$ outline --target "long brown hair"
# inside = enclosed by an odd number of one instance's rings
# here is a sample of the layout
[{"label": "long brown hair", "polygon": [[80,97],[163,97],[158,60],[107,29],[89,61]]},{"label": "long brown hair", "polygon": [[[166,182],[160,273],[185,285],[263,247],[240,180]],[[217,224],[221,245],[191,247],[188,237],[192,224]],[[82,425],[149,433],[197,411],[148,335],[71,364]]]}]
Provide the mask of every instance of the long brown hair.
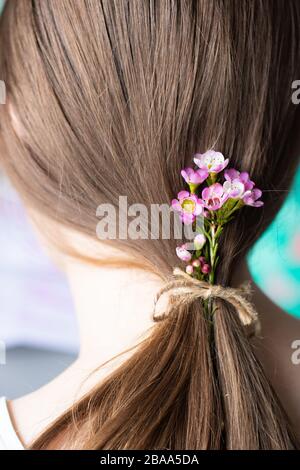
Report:
[{"label": "long brown hair", "polygon": [[[300,72],[299,22],[300,4],[298,0],[283,2],[279,0],[79,0],[8,0],[0,25],[0,74],[7,87],[8,99],[16,113],[23,133],[16,133],[7,106],[1,106],[1,135],[5,151],[2,156],[5,169],[27,203],[50,218],[95,238],[96,208],[100,202],[109,202],[117,207],[119,193],[127,196],[128,204],[139,202],[147,205],[168,202],[181,187],[180,171],[190,160],[193,153],[211,148],[220,149],[235,167],[248,171],[264,192],[265,209],[259,212],[251,209],[243,210],[225,229],[221,244],[217,283],[229,286],[234,268],[279,209],[285,192],[276,191],[288,188],[297,162],[291,137],[296,117],[296,108],[291,101],[291,84]],[[154,327],[152,332],[125,363],[63,415],[32,444],[34,449],[47,448],[61,433],[66,432],[66,447],[98,449],[288,449],[296,445],[285,414],[263,372],[236,314],[227,302],[218,300],[212,339],[199,300],[179,309]],[[166,277],[177,263],[174,240],[117,240],[118,246],[135,256],[145,259],[153,269]]]}]

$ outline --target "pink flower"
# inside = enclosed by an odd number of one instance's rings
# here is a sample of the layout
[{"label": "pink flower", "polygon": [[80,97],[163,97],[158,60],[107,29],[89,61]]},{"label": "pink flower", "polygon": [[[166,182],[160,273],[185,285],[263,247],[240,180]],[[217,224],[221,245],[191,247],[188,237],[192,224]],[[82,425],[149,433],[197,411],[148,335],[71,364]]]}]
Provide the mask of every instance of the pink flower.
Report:
[{"label": "pink flower", "polygon": [[181,174],[185,181],[189,184],[198,185],[202,183],[207,178],[209,174],[207,170],[203,170],[201,169],[195,170],[191,168],[186,168],[181,171]]},{"label": "pink flower", "polygon": [[232,168],[233,169],[228,169],[224,171],[224,176],[226,180],[223,185],[224,191],[230,198],[238,199],[242,199],[247,191],[251,190],[254,186],[254,182],[251,181],[248,172],[240,172]]},{"label": "pink flower", "polygon": [[202,191],[202,198],[204,202],[205,207],[210,210],[218,210],[225,202],[228,198],[228,194],[225,193],[224,190],[223,186],[219,183],[215,183],[210,186],[206,188]]},{"label": "pink flower", "polygon": [[186,273],[190,275],[193,273],[193,269],[194,270],[192,265],[188,265],[187,267],[186,265]]},{"label": "pink flower", "polygon": [[262,201],[258,201],[258,199],[262,196],[262,192],[260,189],[256,188],[253,189],[245,192],[245,193],[243,197],[243,202],[247,205],[255,207],[259,207],[263,206],[264,203]]},{"label": "pink flower", "polygon": [[176,248],[176,253],[179,258],[183,261],[188,262],[191,260],[192,256],[190,252],[186,249],[186,244],[184,244],[181,246]]},{"label": "pink flower", "polygon": [[211,269],[209,264],[206,263],[202,265],[201,270],[203,274],[207,274],[210,273]]},{"label": "pink flower", "polygon": [[240,172],[235,169],[231,168],[226,170],[225,169],[224,175],[225,179],[230,181],[234,180],[238,180],[245,184],[247,190],[253,188],[254,186],[254,182],[250,181],[249,173],[245,172]]},{"label": "pink flower", "polygon": [[223,187],[225,193],[228,194],[228,197],[236,199],[238,199],[242,198],[245,192],[245,188],[243,183],[237,180],[228,181],[228,180],[224,182]]},{"label": "pink flower", "polygon": [[171,203],[172,208],[180,213],[180,218],[184,224],[189,224],[193,223],[198,215],[202,214],[203,210],[203,201],[196,196],[195,194],[191,194],[187,191],[180,191],[178,194],[178,199],[173,199]]},{"label": "pink flower", "polygon": [[197,259],[192,262],[192,266],[197,268],[201,266],[200,260],[198,259]]},{"label": "pink flower", "polygon": [[205,258],[205,257],[202,256],[192,262],[192,266],[196,268],[200,268],[201,272],[204,274],[209,274],[211,270],[210,266],[207,262]]},{"label": "pink flower", "polygon": [[200,169],[208,171],[210,173],[218,173],[224,169],[228,165],[229,159],[225,160],[223,154],[219,152],[213,150],[209,150],[203,154],[197,153],[194,157],[194,162]]},{"label": "pink flower", "polygon": [[206,241],[206,239],[204,235],[200,233],[201,234],[197,234],[194,239],[194,246],[196,250],[201,250],[204,245]]}]

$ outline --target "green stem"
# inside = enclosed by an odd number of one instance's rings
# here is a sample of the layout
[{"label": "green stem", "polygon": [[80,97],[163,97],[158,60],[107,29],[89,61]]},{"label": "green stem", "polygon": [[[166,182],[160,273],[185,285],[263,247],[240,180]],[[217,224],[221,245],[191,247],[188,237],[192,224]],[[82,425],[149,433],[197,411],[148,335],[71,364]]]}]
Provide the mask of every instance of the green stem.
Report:
[{"label": "green stem", "polygon": [[218,230],[214,224],[211,225],[210,235],[211,239],[210,246],[210,262],[211,270],[209,276],[209,282],[214,285],[215,271],[215,265],[217,250],[218,245],[217,244],[217,237],[216,237]]},{"label": "green stem", "polygon": [[215,275],[218,259],[217,253],[218,249],[218,241],[223,229],[222,225],[217,225],[213,223],[212,222],[210,229],[210,234],[209,253],[209,257],[210,261],[211,271],[209,275],[209,283],[214,284],[215,279]]}]

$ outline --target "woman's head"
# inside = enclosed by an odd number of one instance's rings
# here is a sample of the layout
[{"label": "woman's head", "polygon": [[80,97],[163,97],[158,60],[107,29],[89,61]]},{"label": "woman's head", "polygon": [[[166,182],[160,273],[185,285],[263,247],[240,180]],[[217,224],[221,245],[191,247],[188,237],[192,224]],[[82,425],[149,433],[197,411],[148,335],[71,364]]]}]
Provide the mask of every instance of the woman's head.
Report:
[{"label": "woman's head", "polygon": [[[47,216],[96,238],[96,207],[103,202],[118,206],[119,195],[127,195],[128,205],[138,202],[149,207],[151,203],[168,203],[180,186],[180,170],[197,150],[203,151],[212,147],[220,149],[234,165],[250,173],[265,191],[265,209],[259,221],[253,212],[241,215],[228,231],[233,258],[250,246],[281,204],[282,194],[278,190],[287,190],[296,162],[291,147],[291,128],[296,110],[290,99],[292,82],[297,76],[298,58],[296,26],[300,8],[292,0],[287,7],[280,2],[201,1],[197,2],[156,1],[105,1],[77,2],[67,1],[8,1],[1,28],[1,77],[6,83],[9,101],[22,131],[15,135],[8,107],[2,107],[1,124],[7,149],[3,154],[4,165],[29,205]],[[173,240],[145,241],[117,240],[136,253],[149,253],[152,260],[165,268],[174,264],[174,244]]]},{"label": "woman's head", "polygon": [[[291,82],[299,77],[300,59],[298,24],[300,17],[300,6],[297,0],[286,2],[277,1],[203,0],[196,1],[156,0],[83,1],[61,0],[10,0],[6,5],[0,28],[0,76],[6,83],[9,103],[18,123],[17,130],[8,107],[1,107],[2,161],[7,172],[30,208],[55,222],[96,238],[96,209],[100,203],[109,203],[118,208],[119,195],[127,195],[128,205],[139,202],[147,207],[154,203],[168,203],[181,187],[180,172],[196,151],[217,147],[235,167],[249,173],[264,191],[265,205],[259,216],[255,210],[242,211],[226,229],[221,244],[221,258],[217,281],[227,286],[235,264],[245,253],[276,213],[290,184],[297,161],[296,157],[297,143],[293,137],[298,109],[291,102]],[[175,379],[169,376],[180,357],[196,362],[192,369],[185,363],[171,399],[182,403],[172,412],[167,396],[161,423],[155,427],[153,405],[145,403],[145,413],[132,433],[129,445],[177,446],[220,447],[265,447],[271,444],[266,433],[255,431],[254,420],[260,393],[264,393],[263,403],[272,394],[253,355],[249,360],[247,378],[239,372],[236,357],[240,350],[245,360],[250,347],[242,336],[242,330],[228,306],[219,305],[225,312],[215,324],[215,338],[219,354],[228,357],[226,364],[222,357],[216,358],[207,339],[208,331],[197,313],[199,307],[192,305],[187,316],[178,311],[174,317],[174,336],[163,335],[165,326],[158,326],[155,338],[146,344],[144,354],[140,353],[115,379],[115,389],[109,381],[100,389],[101,403],[95,397],[95,428],[102,426],[101,446],[125,446],[124,419],[134,410],[122,400],[134,381],[138,384],[149,380],[152,361],[144,367],[145,378],[133,379],[148,350],[163,348],[168,337],[169,345],[157,374],[168,371],[168,378],[159,382],[168,392]],[[176,262],[176,240],[117,240],[116,244],[134,257],[142,257],[151,268],[167,274]],[[272,397],[268,411],[261,410],[259,418],[274,427],[274,447],[289,446],[288,432],[280,434],[281,411]],[[246,409],[238,386],[252,387],[253,405]],[[117,419],[112,417],[104,397],[116,394]],[[245,420],[248,433],[235,434],[233,427]],[[201,405],[191,406],[199,388],[203,391]],[[138,438],[141,427],[152,423],[143,441]],[[135,395],[146,400],[147,389],[139,387]],[[148,391],[152,399],[159,391],[152,384]],[[234,396],[232,405],[225,402],[228,391]],[[182,423],[182,430],[172,435],[177,421]],[[219,428],[215,416],[222,417],[225,428]],[[194,349],[186,352],[186,340]],[[200,428],[202,436],[191,437]],[[176,355],[169,344],[177,347]]]}]

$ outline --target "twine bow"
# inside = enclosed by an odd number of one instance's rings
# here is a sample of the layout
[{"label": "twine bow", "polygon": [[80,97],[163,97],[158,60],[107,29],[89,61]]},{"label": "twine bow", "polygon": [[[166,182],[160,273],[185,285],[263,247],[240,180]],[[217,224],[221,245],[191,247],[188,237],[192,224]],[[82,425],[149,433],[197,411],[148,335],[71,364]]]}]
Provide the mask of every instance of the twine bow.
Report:
[{"label": "twine bow", "polygon": [[256,334],[259,330],[259,326],[258,315],[252,304],[247,299],[251,293],[251,288],[249,283],[244,284],[238,288],[224,287],[220,285],[213,285],[206,282],[195,279],[183,271],[179,268],[174,268],[173,273],[173,277],[158,293],[156,297],[153,315],[154,321],[160,321],[167,317],[171,310],[169,303],[162,313],[157,313],[157,306],[160,299],[167,293],[174,297],[177,305],[185,305],[190,303],[197,298],[204,300],[209,299],[223,299],[232,305],[237,312],[242,325],[247,326],[254,325]]}]

